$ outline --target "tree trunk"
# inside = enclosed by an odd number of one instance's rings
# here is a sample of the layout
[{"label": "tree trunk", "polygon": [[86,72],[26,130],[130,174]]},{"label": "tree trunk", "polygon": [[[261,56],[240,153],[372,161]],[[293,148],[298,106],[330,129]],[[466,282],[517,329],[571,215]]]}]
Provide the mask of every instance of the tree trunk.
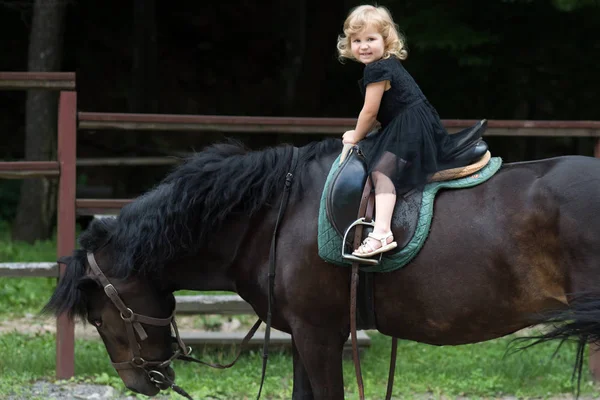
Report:
[{"label": "tree trunk", "polygon": [[157,101],[157,38],[156,15],[156,4],[155,0],[134,0],[133,9],[133,43],[132,66],[132,88],[130,94],[130,103],[129,108],[132,113],[156,113],[158,108]]},{"label": "tree trunk", "polygon": [[[28,55],[28,70],[32,72],[49,71],[58,71],[61,64],[66,1],[34,0]],[[12,232],[13,239],[32,243],[36,241],[49,238],[53,229],[56,204],[57,180],[40,179],[27,179],[22,184],[19,204]],[[29,89],[26,100],[25,143],[25,160],[42,161],[56,159],[58,92]]]}]

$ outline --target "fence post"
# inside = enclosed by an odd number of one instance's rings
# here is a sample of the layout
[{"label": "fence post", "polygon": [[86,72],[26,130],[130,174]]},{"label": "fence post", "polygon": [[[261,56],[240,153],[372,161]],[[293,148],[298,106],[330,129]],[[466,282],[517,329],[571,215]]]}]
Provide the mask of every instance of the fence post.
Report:
[{"label": "fence post", "polygon": [[[60,171],[57,216],[57,257],[70,255],[75,247],[75,218],[76,212],[75,208],[76,188],[76,135],[77,113],[77,95],[75,91],[61,91],[59,103],[58,134],[58,148],[57,155]],[[60,379],[67,379],[74,376],[74,323],[67,318],[66,314],[62,314],[57,318],[56,349],[56,376]],[[60,264],[60,278],[64,275],[66,266]]]},{"label": "fence post", "polygon": [[[597,344],[591,343],[589,346],[589,368],[593,378],[596,382],[600,382],[600,348]],[[600,139],[597,139],[594,149],[594,155],[596,158],[600,158]]]}]

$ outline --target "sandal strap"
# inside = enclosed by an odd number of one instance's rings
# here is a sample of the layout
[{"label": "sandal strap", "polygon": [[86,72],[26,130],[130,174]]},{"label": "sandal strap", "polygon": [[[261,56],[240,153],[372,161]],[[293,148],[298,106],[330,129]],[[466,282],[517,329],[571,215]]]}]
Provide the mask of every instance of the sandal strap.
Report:
[{"label": "sandal strap", "polygon": [[360,245],[358,250],[362,253],[367,254],[377,250],[377,248],[373,247],[373,246],[370,242],[365,239]]},{"label": "sandal strap", "polygon": [[388,245],[387,240],[388,238],[393,237],[393,233],[390,231],[382,234],[376,234],[372,232],[369,233],[368,236],[369,237],[380,242],[382,246]]},{"label": "sandal strap", "polygon": [[[376,251],[380,248],[388,245],[387,240],[388,238],[393,237],[393,233],[391,231],[381,234],[374,234],[373,232],[369,233],[365,239],[361,244],[357,250],[358,251],[363,254],[369,254]],[[372,238],[370,239],[376,240],[380,242],[380,247],[375,248],[367,239],[368,238]]]}]

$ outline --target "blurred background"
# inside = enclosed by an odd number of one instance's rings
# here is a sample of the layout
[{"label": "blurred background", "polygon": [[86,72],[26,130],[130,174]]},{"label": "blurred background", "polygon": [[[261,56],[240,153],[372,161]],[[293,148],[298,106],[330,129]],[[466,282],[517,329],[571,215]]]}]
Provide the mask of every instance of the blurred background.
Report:
[{"label": "blurred background", "polygon": [[[341,0],[248,1],[244,0],[200,1],[118,0],[90,1],[66,0],[1,0],[0,5],[0,71],[76,71],[79,111],[255,116],[341,117],[356,118],[363,102],[357,84],[362,74],[362,66],[353,62],[339,63],[334,45],[348,11],[360,2]],[[443,119],[599,120],[600,3],[596,0],[390,0],[377,3],[389,8],[407,40],[409,56],[405,64]],[[174,132],[140,132],[124,135],[121,131],[89,131],[78,134],[78,157],[124,157],[181,156],[232,136],[255,150],[285,142],[300,145],[327,137],[323,135],[292,135]],[[57,92],[50,92],[37,99],[36,107],[28,106],[36,91],[0,91],[0,153],[2,160],[55,160]],[[30,242],[52,236],[54,219],[35,218],[39,209],[55,203],[54,181],[34,180],[0,180],[0,219],[12,223],[12,238]],[[173,166],[77,167],[78,197],[131,198],[154,186]],[[487,137],[492,153],[508,162],[571,154],[593,155],[595,138]]]}]

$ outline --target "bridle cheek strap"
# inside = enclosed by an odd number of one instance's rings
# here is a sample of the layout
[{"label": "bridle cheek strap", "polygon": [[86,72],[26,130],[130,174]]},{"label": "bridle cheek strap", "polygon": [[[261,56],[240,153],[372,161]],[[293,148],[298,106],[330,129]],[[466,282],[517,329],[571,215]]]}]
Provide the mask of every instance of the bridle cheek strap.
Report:
[{"label": "bridle cheek strap", "polygon": [[[132,359],[125,362],[110,362],[115,369],[155,367],[163,367],[167,366],[175,359],[183,355],[188,355],[190,351],[186,347],[181,338],[175,320],[175,311],[167,318],[156,318],[138,314],[134,312],[124,304],[117,291],[100,269],[92,252],[87,253],[87,254],[87,259],[93,274],[97,277],[104,288],[105,293],[119,311],[122,319],[125,323]],[[175,335],[174,339],[177,344],[178,348],[169,359],[162,361],[147,361],[142,358],[140,354],[140,346],[139,341],[144,341],[149,337],[142,325],[143,324],[154,326],[167,326],[172,325]]]}]

